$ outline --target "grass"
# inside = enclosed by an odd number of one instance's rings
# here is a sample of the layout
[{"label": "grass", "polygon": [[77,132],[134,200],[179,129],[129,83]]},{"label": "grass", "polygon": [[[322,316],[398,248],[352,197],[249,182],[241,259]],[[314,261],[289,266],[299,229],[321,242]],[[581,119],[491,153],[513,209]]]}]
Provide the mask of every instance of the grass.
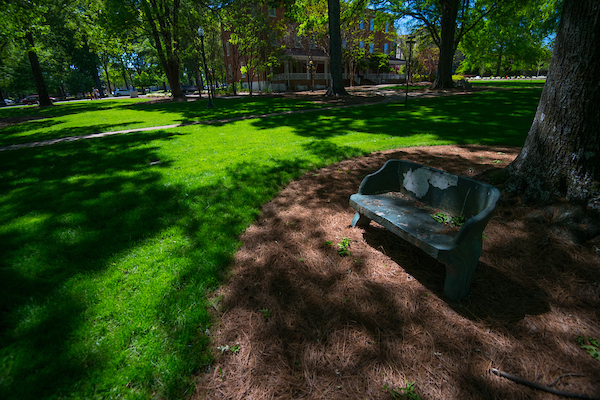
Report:
[{"label": "grass", "polygon": [[29,106],[5,108],[0,108],[0,118],[15,117],[32,119],[28,122],[6,127],[0,131],[0,146],[66,137],[146,127],[188,123],[207,120],[232,118],[256,114],[275,113],[301,109],[319,108],[323,106],[310,101],[294,98],[287,99],[262,96],[221,99],[215,99],[216,109],[207,110],[205,97],[199,100],[180,103],[151,103],[144,99],[128,99],[58,103],[52,107],[41,108]]},{"label": "grass", "polygon": [[[482,81],[478,80],[468,80],[472,84],[474,88],[483,87],[509,89],[532,89],[537,88],[542,89],[545,83],[545,80],[486,80]],[[418,92],[423,91],[429,88],[429,86],[409,85],[409,92]],[[387,88],[387,89],[394,90],[401,92],[406,92],[406,85],[395,85]]]},{"label": "grass", "polygon": [[469,80],[470,83],[472,83],[473,87],[488,87],[495,88],[514,89],[537,88],[542,88],[545,84],[546,80],[533,80],[535,79],[528,80],[522,79],[524,80],[486,80],[482,81],[476,80]]},{"label": "grass", "polygon": [[[191,377],[211,363],[209,295],[226,278],[227,268],[239,244],[238,236],[260,214],[260,207],[290,181],[305,172],[347,158],[379,150],[414,145],[481,143],[491,145],[521,145],[528,131],[540,93],[540,89],[493,92],[411,101],[407,111],[402,103],[323,111],[309,115],[295,114],[212,125],[198,125],[110,137],[0,153],[0,395],[1,399],[90,398],[185,398],[194,391]],[[193,103],[137,112],[160,120],[155,114],[177,114],[179,118],[191,118]],[[93,110],[81,109],[64,113],[75,120],[79,111],[93,118]],[[100,114],[111,103],[94,103]]]}]

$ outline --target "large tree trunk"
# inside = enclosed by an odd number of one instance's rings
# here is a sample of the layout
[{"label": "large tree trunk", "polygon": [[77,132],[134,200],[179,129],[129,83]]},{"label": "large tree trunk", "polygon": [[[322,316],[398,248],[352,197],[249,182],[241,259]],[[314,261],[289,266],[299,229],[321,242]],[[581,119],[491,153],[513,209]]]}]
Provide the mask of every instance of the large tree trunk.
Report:
[{"label": "large tree trunk", "polygon": [[51,106],[52,102],[50,101],[48,92],[46,84],[42,73],[37,54],[34,50],[34,43],[33,36],[31,32],[26,32],[25,38],[30,46],[28,53],[29,58],[35,83],[38,93],[40,106]]},{"label": "large tree trunk", "polygon": [[441,32],[439,49],[440,49],[438,65],[438,72],[432,87],[438,89],[453,88],[452,75],[452,66],[455,50],[455,38],[456,23],[460,2],[460,0],[440,0],[441,14]]},{"label": "large tree trunk", "polygon": [[564,7],[546,82],[535,117],[524,146],[519,155],[509,167],[513,186],[531,201],[546,201],[556,197],[563,197],[572,202],[586,202],[593,208],[600,210],[600,137],[598,125],[600,121],[600,62],[600,2],[596,0],[565,0]]},{"label": "large tree trunk", "polygon": [[329,34],[330,32],[330,65],[332,81],[332,85],[328,91],[327,95],[335,95],[333,96],[347,95],[343,84],[342,73],[342,53],[340,25],[340,4],[339,0],[328,0]]}]

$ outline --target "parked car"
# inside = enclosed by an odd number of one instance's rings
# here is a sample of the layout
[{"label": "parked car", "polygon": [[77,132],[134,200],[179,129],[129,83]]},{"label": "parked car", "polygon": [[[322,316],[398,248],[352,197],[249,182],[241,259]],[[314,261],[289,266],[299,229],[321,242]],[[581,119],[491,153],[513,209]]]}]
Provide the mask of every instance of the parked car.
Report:
[{"label": "parked car", "polygon": [[[30,95],[21,100],[21,104],[26,105],[39,104],[39,95]],[[57,100],[53,97],[49,97],[49,98],[52,104],[53,103]]]},{"label": "parked car", "polygon": [[4,98],[4,103],[6,106],[10,106],[15,104],[16,103],[12,100],[8,98]]},{"label": "parked car", "polygon": [[196,92],[197,91],[197,87],[196,86],[188,85],[182,85],[181,87],[182,91],[186,94],[192,94]]},{"label": "parked car", "polygon": [[129,96],[130,94],[130,90],[126,89],[122,89],[118,88],[114,90],[113,93],[114,96],[117,97],[121,95]]}]

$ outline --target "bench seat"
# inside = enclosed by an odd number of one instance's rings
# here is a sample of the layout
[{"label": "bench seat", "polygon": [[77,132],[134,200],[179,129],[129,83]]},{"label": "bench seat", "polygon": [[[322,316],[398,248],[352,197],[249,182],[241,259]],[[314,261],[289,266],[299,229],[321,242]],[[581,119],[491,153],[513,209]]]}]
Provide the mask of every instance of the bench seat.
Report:
[{"label": "bench seat", "polygon": [[[399,160],[389,160],[380,170],[366,177],[360,185],[358,193],[350,196],[350,205],[357,211],[352,222],[352,226],[366,226],[373,220],[401,238],[418,247],[432,257],[446,265],[446,279],[444,285],[444,292],[451,300],[458,301],[468,294],[472,276],[482,250],[482,233],[490,218],[500,196],[499,190],[487,184],[407,161]],[[438,212],[467,219],[460,227],[453,227],[436,221],[431,215]]]}]

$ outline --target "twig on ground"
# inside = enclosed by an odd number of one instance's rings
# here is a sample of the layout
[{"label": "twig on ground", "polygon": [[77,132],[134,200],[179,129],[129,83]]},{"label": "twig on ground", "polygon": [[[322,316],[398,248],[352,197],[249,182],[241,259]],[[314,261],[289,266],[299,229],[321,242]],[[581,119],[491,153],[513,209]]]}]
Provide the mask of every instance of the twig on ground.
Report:
[{"label": "twig on ground", "polygon": [[[513,381],[520,384],[536,389],[545,391],[554,394],[565,397],[584,399],[593,400],[600,400],[591,397],[587,395],[567,392],[562,391],[554,389],[550,387],[541,385],[515,376],[501,371],[495,368],[491,368],[491,372],[497,375]],[[556,382],[552,383],[555,384]]]}]

